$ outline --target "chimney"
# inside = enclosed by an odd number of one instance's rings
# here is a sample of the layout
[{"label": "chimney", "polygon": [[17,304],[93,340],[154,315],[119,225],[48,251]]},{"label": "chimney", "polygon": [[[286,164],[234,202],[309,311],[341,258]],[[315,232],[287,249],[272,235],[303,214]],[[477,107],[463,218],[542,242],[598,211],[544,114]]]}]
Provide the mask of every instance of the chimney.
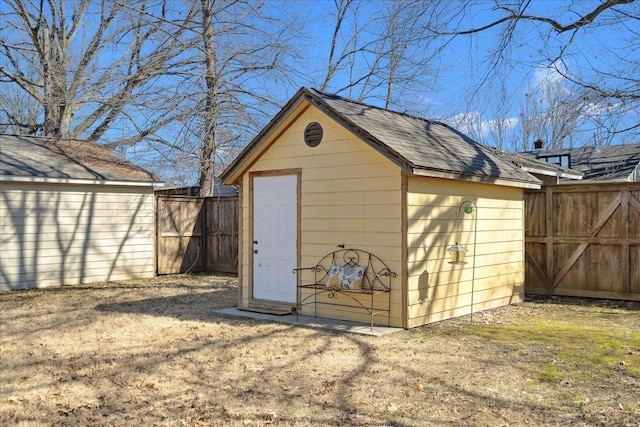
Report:
[{"label": "chimney", "polygon": [[537,149],[543,149],[544,147],[544,141],[540,138],[539,138],[535,141],[534,142],[534,148]]}]

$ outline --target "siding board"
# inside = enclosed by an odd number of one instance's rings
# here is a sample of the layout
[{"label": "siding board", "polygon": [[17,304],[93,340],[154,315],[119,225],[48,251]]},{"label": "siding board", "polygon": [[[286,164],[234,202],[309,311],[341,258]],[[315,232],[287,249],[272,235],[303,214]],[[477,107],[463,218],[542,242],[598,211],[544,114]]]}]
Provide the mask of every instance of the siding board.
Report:
[{"label": "siding board", "polygon": [[[91,247],[87,248],[83,242],[74,242],[68,246],[61,248],[59,244],[51,245],[55,242],[47,242],[49,245],[45,247],[41,244],[37,252],[39,263],[47,262],[51,259],[56,259],[74,257],[89,257],[104,256],[104,254],[117,251],[121,257],[130,254],[137,256],[141,253],[153,253],[154,248],[152,244],[134,244],[122,246],[121,244],[106,244],[98,248]],[[14,243],[7,245],[3,245],[3,253],[2,257],[6,260],[18,260],[24,256],[20,244]],[[61,255],[61,249],[65,251]]]},{"label": "siding board", "polygon": [[[496,307],[503,304],[506,298],[515,302],[523,299],[524,264],[523,193],[521,189],[491,185],[410,176],[408,190],[408,312],[409,324],[416,326],[427,320],[435,321],[472,312],[471,302],[473,298],[473,311]],[[457,240],[468,249],[465,266],[452,265],[447,251]],[[467,200],[474,202],[476,207],[470,216],[460,212],[460,204]]]},{"label": "siding board", "polygon": [[4,290],[84,283],[103,280],[150,277],[154,276],[154,203],[152,187],[134,187],[103,185],[89,185],[22,183],[2,183],[0,206],[2,250],[0,288]]}]

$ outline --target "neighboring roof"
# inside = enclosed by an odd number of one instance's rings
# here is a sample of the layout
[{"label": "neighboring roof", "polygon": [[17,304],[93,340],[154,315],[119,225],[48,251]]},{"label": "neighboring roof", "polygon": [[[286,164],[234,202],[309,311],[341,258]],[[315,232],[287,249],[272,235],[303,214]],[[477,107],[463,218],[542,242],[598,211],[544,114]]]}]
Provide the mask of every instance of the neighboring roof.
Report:
[{"label": "neighboring roof", "polygon": [[541,181],[518,167],[506,158],[488,147],[478,143],[445,124],[360,103],[313,89],[302,88],[220,176],[226,182],[233,182],[244,167],[245,160],[264,149],[262,145],[284,119],[304,102],[308,102],[322,111],[393,162],[411,174],[454,179],[496,183],[513,186],[539,188]]},{"label": "neighboring roof", "polygon": [[200,193],[200,186],[176,186],[174,187],[165,187],[157,189],[154,191],[156,195],[173,196],[199,197]]},{"label": "neighboring roof", "polygon": [[214,177],[214,188],[213,197],[238,197],[239,193],[238,187],[233,185],[225,185],[222,180],[218,177]]},{"label": "neighboring roof", "polygon": [[640,181],[640,143],[631,144],[602,146],[597,148],[593,146],[585,146],[577,148],[549,150],[539,149],[523,153],[529,156],[537,158],[541,158],[553,156],[570,156],[570,167],[575,170],[581,171],[584,175],[583,180],[635,181]]},{"label": "neighboring roof", "polygon": [[[168,187],[156,190],[156,194],[168,195],[169,196],[185,196],[200,197],[200,186],[188,186],[186,187]],[[225,185],[219,177],[214,177],[214,186],[213,197],[238,197],[239,194],[238,187],[233,185]]]},{"label": "neighboring roof", "polygon": [[0,134],[0,177],[5,180],[65,181],[112,182],[130,182],[156,184],[162,182],[159,178],[115,154],[108,148],[98,144],[86,141],[41,137],[6,135]]},{"label": "neighboring roof", "polygon": [[496,151],[501,155],[511,159],[509,160],[525,171],[531,173],[562,178],[577,180],[581,180],[583,177],[583,173],[577,170],[567,168],[530,157],[526,155],[512,152],[505,152],[494,149]]}]

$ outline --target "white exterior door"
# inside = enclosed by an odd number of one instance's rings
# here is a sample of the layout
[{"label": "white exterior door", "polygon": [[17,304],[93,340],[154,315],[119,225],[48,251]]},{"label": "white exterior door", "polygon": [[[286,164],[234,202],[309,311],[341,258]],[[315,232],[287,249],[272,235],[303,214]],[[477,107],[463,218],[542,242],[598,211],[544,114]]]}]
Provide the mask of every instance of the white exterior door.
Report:
[{"label": "white exterior door", "polygon": [[282,175],[281,176],[253,177],[253,240],[252,244],[253,252],[253,298],[281,302],[296,303],[296,275],[291,272],[296,267],[297,255],[297,175]]}]

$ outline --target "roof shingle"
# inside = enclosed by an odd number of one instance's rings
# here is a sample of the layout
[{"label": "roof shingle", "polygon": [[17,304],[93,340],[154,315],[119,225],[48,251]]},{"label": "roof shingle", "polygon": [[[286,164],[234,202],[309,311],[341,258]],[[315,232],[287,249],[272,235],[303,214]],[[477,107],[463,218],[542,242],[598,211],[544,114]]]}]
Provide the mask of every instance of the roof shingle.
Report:
[{"label": "roof shingle", "polygon": [[130,162],[118,156],[106,147],[92,142],[54,138],[8,135],[0,135],[0,176],[34,178],[123,181],[150,182],[161,182],[159,178]]},{"label": "roof shingle", "polygon": [[444,123],[412,116],[360,103],[313,89],[308,89],[312,103],[320,104],[320,108],[334,113],[334,118],[341,119],[363,138],[373,145],[381,144],[391,150],[398,160],[413,172],[417,170],[436,171],[529,183],[539,184],[539,180],[521,169],[494,150],[475,141]]},{"label": "roof shingle", "polygon": [[313,89],[302,88],[294,96],[227,168],[221,175],[222,180],[232,182],[243,169],[245,160],[261,152],[263,143],[277,126],[303,102],[307,102],[319,109],[406,171],[411,174],[529,187],[540,187],[541,181],[519,167],[506,156],[469,138],[446,124],[372,106]]}]

